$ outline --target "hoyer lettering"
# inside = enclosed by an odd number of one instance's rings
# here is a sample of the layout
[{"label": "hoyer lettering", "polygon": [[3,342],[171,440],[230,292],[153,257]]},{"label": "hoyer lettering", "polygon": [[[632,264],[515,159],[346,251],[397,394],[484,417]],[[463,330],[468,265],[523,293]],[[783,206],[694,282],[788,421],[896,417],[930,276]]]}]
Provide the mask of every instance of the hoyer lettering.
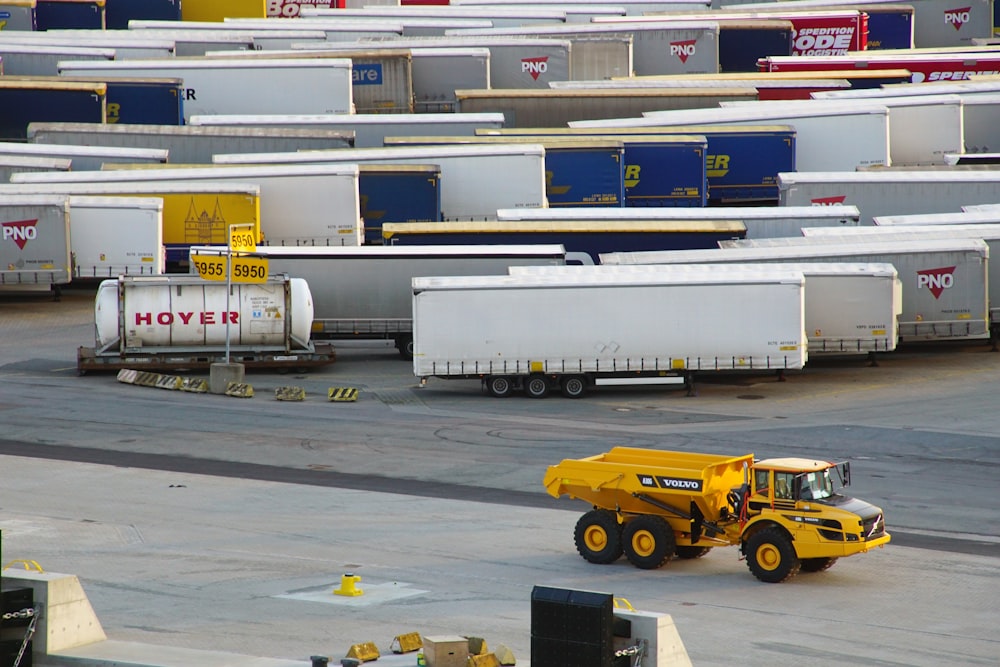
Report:
[{"label": "hoyer lettering", "polygon": [[151,325],[156,324],[164,326],[169,326],[179,321],[182,325],[188,325],[194,323],[202,325],[221,324],[237,324],[239,319],[239,313],[235,311],[229,312],[194,312],[185,312],[135,313],[135,325]]}]

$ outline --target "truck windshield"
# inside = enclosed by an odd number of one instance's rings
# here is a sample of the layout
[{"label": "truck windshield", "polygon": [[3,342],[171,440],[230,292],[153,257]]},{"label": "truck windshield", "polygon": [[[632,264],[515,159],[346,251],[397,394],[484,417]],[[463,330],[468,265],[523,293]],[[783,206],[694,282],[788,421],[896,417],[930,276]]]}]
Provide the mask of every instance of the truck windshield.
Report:
[{"label": "truck windshield", "polygon": [[828,498],[834,495],[834,488],[829,469],[823,471],[803,473],[799,478],[800,482],[799,498],[802,500],[816,500]]}]

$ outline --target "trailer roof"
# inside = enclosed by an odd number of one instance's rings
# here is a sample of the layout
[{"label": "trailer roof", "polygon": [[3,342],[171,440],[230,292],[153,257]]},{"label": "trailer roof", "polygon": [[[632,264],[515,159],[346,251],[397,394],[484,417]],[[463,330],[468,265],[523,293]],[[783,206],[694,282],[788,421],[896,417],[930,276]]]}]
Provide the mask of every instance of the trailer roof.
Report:
[{"label": "trailer roof", "polygon": [[552,233],[621,233],[626,232],[639,233],[646,232],[669,233],[714,232],[746,233],[746,225],[737,220],[673,220],[628,219],[611,221],[603,220],[510,221],[456,221],[436,222],[386,223],[382,224],[383,236],[398,234],[421,234],[464,233],[469,234]]},{"label": "trailer roof", "polygon": [[779,187],[810,183],[851,184],[862,183],[955,183],[967,181],[986,182],[1000,182],[1000,170],[993,169],[952,171],[947,169],[935,170],[923,170],[901,171],[886,170],[822,172],[780,172],[777,176]]},{"label": "trailer roof", "polygon": [[860,212],[857,206],[836,204],[827,206],[783,206],[704,208],[668,207],[597,208],[589,207],[531,208],[499,209],[496,217],[505,220],[524,220],[597,219],[605,220],[626,219],[709,219],[721,217],[740,220],[782,218],[822,218],[838,217],[859,219]]},{"label": "trailer roof", "polygon": [[312,114],[224,115],[194,115],[189,120],[189,125],[283,125],[308,124],[351,125],[386,125],[420,123],[421,124],[450,123],[496,123],[502,125],[504,121],[504,114],[497,112],[482,113],[375,114]]},{"label": "trailer roof", "polygon": [[437,158],[501,155],[517,155],[544,156],[545,147],[538,143],[525,143],[523,144],[486,144],[381,148],[312,150],[308,151],[271,153],[218,154],[213,156],[213,163],[221,165],[247,165],[258,164],[283,165],[305,165],[337,164],[375,160],[414,159],[429,160]]},{"label": "trailer roof", "polygon": [[252,179],[260,177],[299,177],[317,175],[355,175],[359,174],[357,164],[327,163],[285,165],[269,164],[259,165],[255,164],[235,165],[229,168],[220,168],[212,166],[201,168],[173,168],[72,172],[39,172],[15,174],[11,176],[11,183],[52,183],[137,181],[154,182],[164,180],[209,180],[213,178],[241,178]]},{"label": "trailer roof", "polygon": [[259,184],[249,183],[201,181],[181,181],[175,182],[161,181],[151,182],[142,182],[104,182],[5,184],[0,184],[0,195],[24,193],[32,194],[58,193],[63,194],[101,194],[116,195],[145,194],[150,196],[176,194],[242,194],[259,198],[261,189]]},{"label": "trailer roof", "polygon": [[638,286],[764,284],[793,284],[801,287],[806,282],[802,272],[791,270],[775,270],[765,268],[759,271],[733,272],[707,272],[689,273],[655,272],[628,274],[597,273],[583,274],[549,274],[478,276],[432,276],[411,278],[414,292],[437,290],[532,289],[554,289],[587,286],[609,286],[629,285]]},{"label": "trailer roof", "polygon": [[[480,245],[469,245],[379,246],[259,246],[254,254],[258,256],[279,259],[328,260],[360,260],[401,258],[434,259],[461,257],[544,257],[561,258],[565,256],[565,248],[559,244],[512,244]],[[225,254],[228,249],[224,246],[192,246],[190,252],[200,254]]]}]

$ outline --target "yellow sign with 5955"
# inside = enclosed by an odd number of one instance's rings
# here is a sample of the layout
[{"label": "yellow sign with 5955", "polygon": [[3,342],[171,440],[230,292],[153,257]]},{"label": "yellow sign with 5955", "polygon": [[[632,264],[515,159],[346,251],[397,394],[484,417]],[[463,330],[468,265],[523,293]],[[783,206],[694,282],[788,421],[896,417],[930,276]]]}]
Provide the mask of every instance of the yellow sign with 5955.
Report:
[{"label": "yellow sign with 5955", "polygon": [[[240,283],[262,283],[266,281],[268,274],[268,262],[266,258],[240,256],[233,256],[232,281]],[[227,258],[222,255],[194,255],[192,260],[199,274],[203,279],[215,281],[227,281]]]}]

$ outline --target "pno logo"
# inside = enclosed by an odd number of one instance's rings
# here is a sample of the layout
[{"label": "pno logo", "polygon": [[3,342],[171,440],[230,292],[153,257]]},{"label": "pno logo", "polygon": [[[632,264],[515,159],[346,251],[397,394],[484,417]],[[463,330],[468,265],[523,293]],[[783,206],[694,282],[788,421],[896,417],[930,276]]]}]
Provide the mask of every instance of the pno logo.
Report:
[{"label": "pno logo", "polygon": [[970,16],[971,6],[968,7],[945,10],[944,15],[944,20],[946,25],[953,25],[956,30],[960,30],[964,24],[970,21]]},{"label": "pno logo", "polygon": [[686,63],[687,59],[696,53],[696,40],[684,40],[686,41],[670,42],[670,54],[678,56],[682,63]]},{"label": "pno logo", "polygon": [[928,288],[937,300],[944,290],[952,287],[954,283],[954,278],[953,274],[956,266],[947,267],[917,271],[917,283],[918,289],[923,288]]},{"label": "pno logo", "polygon": [[811,201],[811,205],[816,206],[829,206],[843,204],[846,198],[846,195],[842,195],[838,196],[824,197],[813,199]]},{"label": "pno logo", "polygon": [[521,61],[521,67],[522,73],[529,73],[533,80],[537,80],[539,75],[547,72],[547,64],[548,56],[543,57],[523,58]]},{"label": "pno logo", "polygon": [[28,240],[32,240],[37,238],[37,218],[30,220],[14,221],[2,223],[2,237],[3,241],[12,240],[22,251]]}]

